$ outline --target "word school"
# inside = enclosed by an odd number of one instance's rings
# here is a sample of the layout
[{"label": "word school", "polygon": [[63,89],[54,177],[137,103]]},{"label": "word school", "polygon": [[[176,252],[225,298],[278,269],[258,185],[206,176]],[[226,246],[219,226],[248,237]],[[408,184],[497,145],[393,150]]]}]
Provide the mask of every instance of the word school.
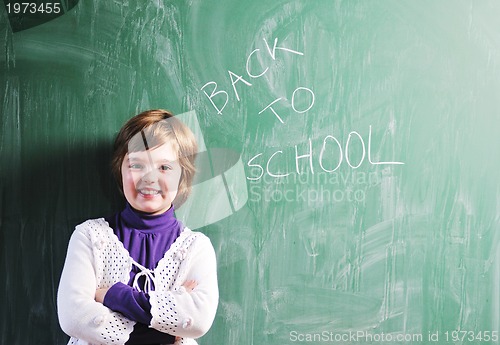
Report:
[{"label": "word school", "polygon": [[[401,165],[406,163],[397,161],[374,161],[372,154],[372,129],[369,125],[368,143],[366,148],[364,139],[357,131],[350,131],[344,147],[337,138],[331,135],[327,135],[324,139],[318,157],[318,162],[321,170],[327,173],[333,173],[340,167],[344,160],[350,168],[355,169],[359,168],[367,158],[370,165]],[[292,172],[279,172],[271,168],[275,158],[284,154],[282,150],[278,150],[271,154],[267,160],[258,159],[264,154],[260,153],[254,156],[248,161],[247,166],[259,172],[256,176],[246,178],[251,181],[256,181],[262,178],[265,174],[273,178],[283,178],[289,176]],[[295,151],[295,171],[298,175],[302,173],[298,163],[301,159],[307,159],[311,173],[314,174],[312,139],[308,138],[309,151],[304,154],[299,153],[298,145],[294,145]],[[350,153],[349,146],[353,140],[357,140],[362,147],[361,157],[353,158]],[[331,152],[331,150],[338,150],[338,162],[329,165],[324,158],[325,154]]]}]

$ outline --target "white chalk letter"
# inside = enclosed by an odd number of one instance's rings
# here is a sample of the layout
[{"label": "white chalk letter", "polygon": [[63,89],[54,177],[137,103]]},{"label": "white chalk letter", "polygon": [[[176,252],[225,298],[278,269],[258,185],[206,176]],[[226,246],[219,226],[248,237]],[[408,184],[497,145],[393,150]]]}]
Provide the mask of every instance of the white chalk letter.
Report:
[{"label": "white chalk letter", "polygon": [[[364,160],[366,152],[364,142],[360,134],[355,131],[353,131],[349,133],[348,138],[346,144],[345,151],[346,161],[351,168],[356,169],[361,165]],[[350,161],[349,156],[349,149],[348,149],[352,134],[354,134],[358,136],[361,142],[363,150],[362,156],[358,165],[357,166],[353,166]]]},{"label": "white chalk letter", "polygon": [[[223,90],[215,92],[217,88],[217,83],[212,81],[207,83],[201,88],[201,89],[209,99],[212,104],[217,111],[218,114],[222,114],[222,110],[224,109],[228,102],[228,96],[227,92],[223,91]],[[212,99],[214,97],[221,93],[226,96],[225,97],[225,101],[223,106],[219,109]],[[214,88],[209,96],[203,89],[209,85],[214,83]]]},{"label": "white chalk letter", "polygon": [[309,162],[310,168],[313,174],[314,174],[313,164],[312,159],[312,142],[310,138],[308,139],[309,145],[309,153],[304,155],[299,156],[298,154],[298,150],[297,145],[295,145],[296,159],[296,172],[299,174],[301,174],[299,170],[299,159],[305,158],[309,157]]},{"label": "white chalk letter", "polygon": [[248,75],[252,78],[258,78],[262,76],[267,72],[269,68],[267,66],[264,71],[258,75],[255,75],[251,74],[249,66],[250,59],[254,53],[260,51],[260,49],[256,49],[250,53],[247,59],[246,64],[246,71]]},{"label": "white chalk letter", "polygon": [[406,163],[400,162],[373,162],[371,159],[371,124],[369,127],[368,150],[368,158],[369,162],[373,165],[397,165],[404,164]]},{"label": "white chalk letter", "polygon": [[[329,135],[324,138],[324,139],[322,148],[320,152],[319,159],[319,163],[322,170],[329,173],[332,172],[336,171],[340,166],[342,162],[343,158],[342,148],[340,142],[334,137],[330,135]],[[336,142],[339,149],[340,156],[338,164],[333,170],[326,170],[323,164],[323,156],[325,149],[327,139],[331,139],[335,141]]]},{"label": "white chalk letter", "polygon": [[[242,76],[239,76],[228,70],[232,84],[233,89],[235,93],[237,100],[240,101],[240,99],[237,91],[235,85],[237,82],[241,80],[242,82],[248,86],[252,86],[252,84],[242,78]],[[236,80],[232,76],[237,77]]]},{"label": "white chalk letter", "polygon": [[276,151],[268,160],[266,167],[266,170],[268,174],[272,177],[278,178],[283,177],[285,177],[289,175],[291,173],[283,174],[275,174],[270,172],[269,167],[270,163],[274,156],[278,154],[278,153],[282,154],[284,152],[280,151]]},{"label": "white chalk letter", "polygon": [[304,54],[300,52],[296,51],[287,48],[281,47],[276,47],[278,40],[279,39],[275,38],[273,47],[271,52],[271,49],[268,43],[264,37],[264,41],[268,50],[268,51],[274,61],[276,58],[276,50],[281,50],[289,52],[295,54],[303,56]]},{"label": "white chalk letter", "polygon": [[251,164],[252,161],[258,157],[262,155],[262,153],[259,153],[250,159],[247,164],[250,167],[257,167],[261,171],[259,176],[254,178],[247,177],[248,181],[249,180],[255,181],[258,180],[263,176],[264,172],[264,170],[261,165],[257,164]]},{"label": "white chalk letter", "polygon": [[[299,87],[293,92],[292,99],[292,109],[298,113],[302,113],[306,112],[311,109],[314,104],[315,100],[315,96],[313,92],[309,89],[304,87]],[[294,103],[296,92],[299,90],[307,90],[312,96],[311,102],[308,108],[304,110],[300,111],[297,110]]]},{"label": "white chalk letter", "polygon": [[278,98],[272,102],[258,113],[259,115],[269,108],[282,124],[284,123],[282,119],[281,118],[272,107],[272,105],[281,100],[282,100],[282,98]]}]

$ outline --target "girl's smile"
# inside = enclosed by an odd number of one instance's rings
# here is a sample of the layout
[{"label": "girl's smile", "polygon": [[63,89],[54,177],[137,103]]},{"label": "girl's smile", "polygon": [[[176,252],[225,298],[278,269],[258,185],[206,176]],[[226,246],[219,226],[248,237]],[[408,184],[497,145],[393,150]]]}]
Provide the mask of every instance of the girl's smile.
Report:
[{"label": "girl's smile", "polygon": [[128,153],[122,163],[122,175],[123,189],[125,197],[131,206],[135,209],[139,211],[152,214],[160,214],[168,210],[176,196],[179,182],[182,170],[179,164],[177,154],[169,143],[166,143],[148,150]]}]

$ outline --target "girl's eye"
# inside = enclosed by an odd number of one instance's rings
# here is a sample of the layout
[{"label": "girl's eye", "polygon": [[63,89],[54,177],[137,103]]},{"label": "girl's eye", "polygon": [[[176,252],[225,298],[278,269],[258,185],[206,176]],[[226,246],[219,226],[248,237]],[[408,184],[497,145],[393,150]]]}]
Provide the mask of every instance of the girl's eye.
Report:
[{"label": "girl's eye", "polygon": [[172,168],[168,165],[161,165],[160,168],[160,170],[165,171],[171,170]]},{"label": "girl's eye", "polygon": [[129,168],[132,169],[139,170],[143,168],[142,164],[134,163],[133,163],[129,165]]}]

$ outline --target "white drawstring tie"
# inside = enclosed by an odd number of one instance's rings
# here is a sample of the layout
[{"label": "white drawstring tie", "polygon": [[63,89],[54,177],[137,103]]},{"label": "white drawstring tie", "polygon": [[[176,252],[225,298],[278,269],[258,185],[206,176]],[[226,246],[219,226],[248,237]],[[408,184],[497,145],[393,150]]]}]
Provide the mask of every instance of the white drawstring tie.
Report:
[{"label": "white drawstring tie", "polygon": [[[133,287],[139,291],[139,292],[143,292],[148,293],[154,289],[155,283],[155,279],[153,270],[151,270],[141,265],[133,260],[132,261],[132,262],[136,267],[140,269],[140,273],[139,271],[135,276],[133,283]],[[139,280],[141,277],[145,277],[145,281],[143,290],[140,288],[139,284]]]}]

